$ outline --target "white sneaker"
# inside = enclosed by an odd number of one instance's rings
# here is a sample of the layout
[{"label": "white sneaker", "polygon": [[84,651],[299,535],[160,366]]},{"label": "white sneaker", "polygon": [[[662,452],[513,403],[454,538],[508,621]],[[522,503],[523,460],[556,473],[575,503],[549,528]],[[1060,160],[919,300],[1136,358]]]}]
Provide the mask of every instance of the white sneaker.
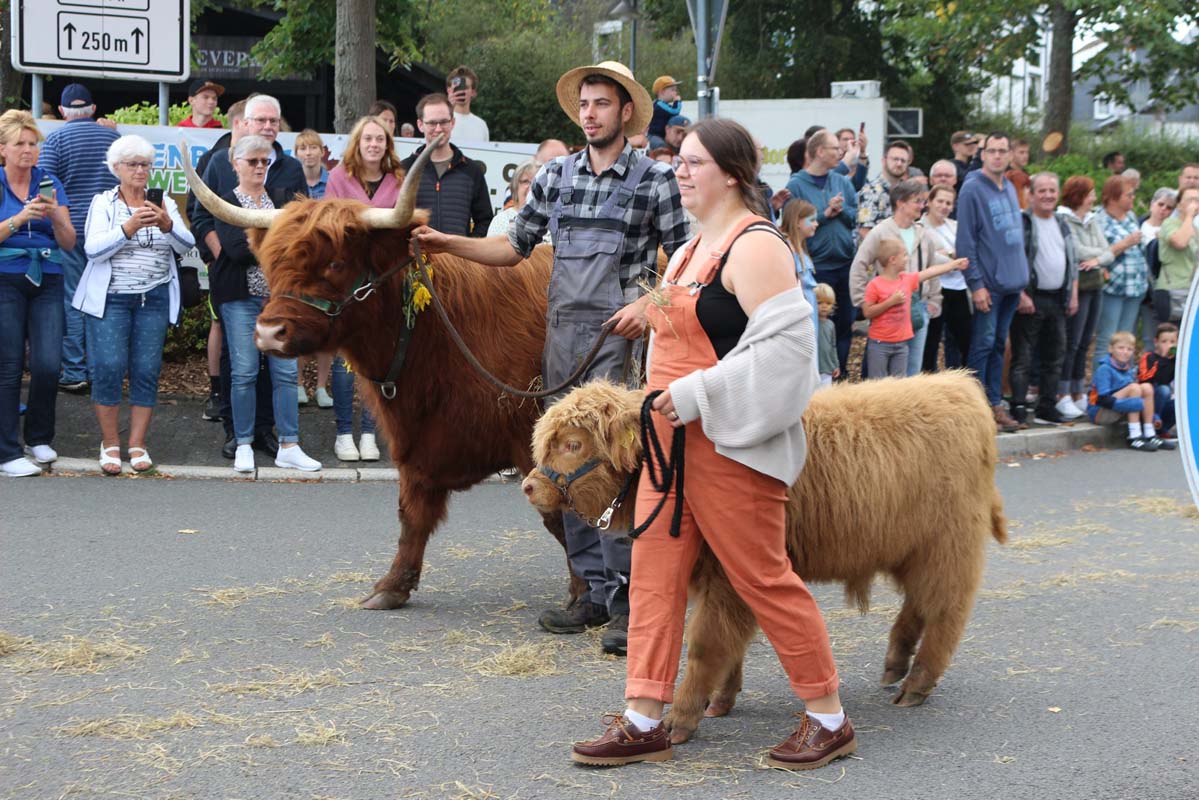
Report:
[{"label": "white sneaker", "polygon": [[255,463],[253,449],[250,444],[242,444],[237,447],[235,455],[234,466],[235,471],[243,473],[250,473],[254,471],[255,467]]},{"label": "white sneaker", "polygon": [[377,445],[375,435],[371,433],[366,433],[361,435],[358,447],[362,461],[378,461],[380,458],[380,452]]},{"label": "white sneaker", "polygon": [[323,386],[317,388],[314,395],[318,408],[325,409],[332,408],[334,404],[333,398]]},{"label": "white sneaker", "polygon": [[1074,402],[1081,416],[1086,416],[1088,409],[1088,401],[1085,395],[1081,398],[1075,399]]},{"label": "white sneaker", "polygon": [[57,460],[58,456],[57,452],[48,445],[38,445],[25,448],[26,455],[33,461],[40,464],[46,464],[51,463]]},{"label": "white sneaker", "polygon": [[280,468],[297,469],[302,471],[313,472],[321,470],[322,466],[320,462],[306,455],[298,444],[290,447],[281,444],[275,460],[275,465]]},{"label": "white sneaker", "polygon": [[299,405],[302,406],[307,405],[309,398],[303,385],[297,385],[297,400]]},{"label": "white sneaker", "polygon": [[1081,415],[1076,404],[1070,396],[1065,395],[1057,402],[1055,408],[1063,418],[1069,420],[1076,419]]},{"label": "white sneaker", "polygon": [[0,470],[5,475],[9,477],[26,477],[40,474],[42,471],[41,467],[23,456],[15,459],[8,461],[0,465]]},{"label": "white sneaker", "polygon": [[336,457],[342,461],[358,461],[360,457],[359,449],[355,446],[352,434],[340,434],[336,436],[334,449]]}]

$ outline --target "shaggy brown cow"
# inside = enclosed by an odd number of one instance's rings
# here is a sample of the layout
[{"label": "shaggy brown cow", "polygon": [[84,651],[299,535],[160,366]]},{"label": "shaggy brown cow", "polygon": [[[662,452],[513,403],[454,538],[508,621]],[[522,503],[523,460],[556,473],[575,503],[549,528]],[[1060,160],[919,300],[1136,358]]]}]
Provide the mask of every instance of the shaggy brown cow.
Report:
[{"label": "shaggy brown cow", "polygon": [[[904,707],[923,704],[949,663],[967,621],[981,577],[987,540],[1006,541],[1006,525],[994,479],[997,457],[992,413],[976,380],[958,371],[938,374],[840,385],[815,393],[803,418],[809,446],[806,466],[788,495],[788,549],[795,571],[807,581],[844,581],[847,600],[867,611],[873,578],[878,572],[891,576],[905,600],[891,631],[882,684],[904,681],[893,702]],[[534,429],[533,450],[537,462],[567,475],[594,458],[600,465],[563,488],[536,470],[523,485],[530,502],[544,513],[570,505],[585,517],[598,518],[617,495],[626,476],[640,464],[639,414],[644,394],[596,382],[574,391],[548,411]],[[737,596],[711,552],[705,546],[693,573],[691,587],[696,604],[689,626],[687,668],[670,714],[674,742],[686,741],[702,717],[727,714],[740,688],[744,653],[757,627],[751,612]],[[631,519],[631,497],[613,518],[614,529]]]},{"label": "shaggy brown cow", "polygon": [[[358,384],[383,430],[399,472],[401,537],[393,565],[362,604],[374,610],[403,607],[418,584],[427,540],[446,515],[449,492],[469,488],[511,464],[527,473],[533,466],[528,444],[539,410],[535,402],[505,396],[478,375],[462,357],[431,307],[418,315],[393,399],[384,398],[379,383],[389,372],[405,320],[405,286],[414,267],[407,266],[410,230],[427,219],[413,208],[424,159],[422,155],[406,178],[395,209],[374,209],[356,201],[298,199],[282,209],[267,212],[232,207],[207,189],[184,159],[190,183],[198,198],[217,218],[245,227],[270,228],[255,242],[255,252],[271,287],[271,298],[258,318],[257,341],[261,350],[289,357],[340,350],[358,376]],[[490,268],[447,255],[433,258],[433,279],[451,320],[480,362],[509,385],[528,387],[540,376],[551,252],[540,246],[529,259],[509,269]],[[560,514],[546,516],[545,525],[565,548]],[[583,582],[571,577],[571,597],[580,594]]]}]

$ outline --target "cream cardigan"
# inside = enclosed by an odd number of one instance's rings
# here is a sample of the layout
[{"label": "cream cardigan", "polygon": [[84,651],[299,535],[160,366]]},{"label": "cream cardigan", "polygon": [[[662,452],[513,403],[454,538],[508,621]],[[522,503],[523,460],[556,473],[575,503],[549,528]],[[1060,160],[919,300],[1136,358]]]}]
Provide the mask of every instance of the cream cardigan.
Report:
[{"label": "cream cardigan", "polygon": [[801,420],[810,398],[819,385],[816,361],[816,338],[810,319],[813,311],[800,286],[766,300],[756,308],[737,346],[710,368],[698,370],[672,382],[669,388],[676,411],[684,423],[699,419],[706,436],[715,444],[718,453],[790,485],[798,478],[806,457],[806,438]]}]

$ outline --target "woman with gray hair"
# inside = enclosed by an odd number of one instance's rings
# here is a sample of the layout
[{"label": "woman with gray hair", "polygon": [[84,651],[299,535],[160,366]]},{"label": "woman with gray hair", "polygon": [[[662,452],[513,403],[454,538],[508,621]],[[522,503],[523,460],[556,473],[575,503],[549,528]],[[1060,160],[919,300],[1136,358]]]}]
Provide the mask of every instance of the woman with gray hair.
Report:
[{"label": "woman with gray hair", "polygon": [[156,402],[163,347],[168,326],[179,321],[180,291],[176,257],[192,249],[195,240],[183,221],[174,200],[160,191],[152,201],[146,192],[155,156],[154,145],[138,135],[125,135],[111,143],[105,161],[120,183],[114,188],[93,196],[87,218],[84,249],[88,260],[71,303],[85,315],[86,345],[93,404],[102,437],[100,467],[105,474],[116,475],[121,471],[118,419],[123,380],[128,374],[131,417],[128,445],[129,465],[139,473],[154,465],[144,444]]},{"label": "woman with gray hair", "polygon": [[[218,307],[229,349],[231,370],[231,401],[236,447],[234,469],[239,472],[254,472],[255,465],[252,447],[256,405],[256,381],[259,368],[259,353],[254,342],[256,319],[269,298],[269,286],[242,228],[217,220],[214,228],[220,244],[220,254],[213,263],[210,274],[210,289],[213,306]],[[275,462],[278,467],[314,471],[321,470],[321,463],[307,456],[299,447],[297,381],[297,364],[294,358],[269,357],[268,362],[272,380],[272,402],[280,445]],[[238,140],[231,154],[231,164],[238,179],[238,185],[221,197],[226,201],[244,208],[273,209],[276,204],[266,190],[265,182],[273,146],[266,137],[249,135]]]},{"label": "woman with gray hair", "polygon": [[1142,240],[1148,242],[1157,238],[1158,233],[1162,225],[1175,209],[1177,201],[1177,191],[1167,187],[1163,187],[1156,190],[1151,199],[1149,209],[1149,215],[1141,223]]},{"label": "woman with gray hair", "polygon": [[[535,160],[528,160],[515,168],[509,186],[511,196],[513,200],[512,204],[498,212],[492,219],[487,232],[487,236],[506,235],[511,222],[525,204],[531,186],[540,166]],[[544,242],[550,243],[548,231]]]}]

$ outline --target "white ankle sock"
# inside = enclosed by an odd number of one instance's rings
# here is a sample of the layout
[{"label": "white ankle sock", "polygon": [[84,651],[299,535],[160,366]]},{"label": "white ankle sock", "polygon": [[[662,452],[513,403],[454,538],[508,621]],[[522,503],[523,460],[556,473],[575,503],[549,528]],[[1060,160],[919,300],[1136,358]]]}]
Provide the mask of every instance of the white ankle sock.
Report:
[{"label": "white ankle sock", "polygon": [[806,711],[807,715],[815,720],[823,727],[828,730],[834,731],[840,728],[844,722],[846,717],[843,709],[835,714],[823,714],[810,711]]},{"label": "white ankle sock", "polygon": [[661,723],[661,719],[653,719],[627,708],[624,713],[624,717],[634,724],[638,730],[645,732],[649,732],[657,728]]},{"label": "white ankle sock", "polygon": [[1143,434],[1144,438],[1152,438],[1157,435],[1154,427],[1152,423],[1143,423],[1142,426]]},{"label": "white ankle sock", "polygon": [[1128,422],[1129,438],[1134,439],[1141,438],[1141,427],[1139,423],[1133,422]]}]

